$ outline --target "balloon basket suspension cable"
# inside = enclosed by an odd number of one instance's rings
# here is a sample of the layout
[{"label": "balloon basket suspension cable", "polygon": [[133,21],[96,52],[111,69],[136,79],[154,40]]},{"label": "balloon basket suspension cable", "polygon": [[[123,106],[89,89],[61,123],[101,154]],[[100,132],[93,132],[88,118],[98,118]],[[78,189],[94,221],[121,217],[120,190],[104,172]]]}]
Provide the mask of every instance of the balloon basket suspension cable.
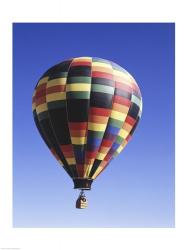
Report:
[{"label": "balloon basket suspension cable", "polygon": [[81,209],[83,209],[87,207],[88,205],[86,197],[84,193],[84,189],[81,189],[79,196],[76,202],[76,208]]}]

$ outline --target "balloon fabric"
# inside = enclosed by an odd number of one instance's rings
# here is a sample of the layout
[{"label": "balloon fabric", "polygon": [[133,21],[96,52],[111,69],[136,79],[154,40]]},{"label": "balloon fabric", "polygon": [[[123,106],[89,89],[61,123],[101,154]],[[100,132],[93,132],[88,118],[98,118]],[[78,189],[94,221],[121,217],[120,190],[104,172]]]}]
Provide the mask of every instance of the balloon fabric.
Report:
[{"label": "balloon fabric", "polygon": [[141,116],[142,110],[142,97],[138,86],[134,78],[124,69],[115,63],[100,58],[90,57],[79,57],[64,61],[48,69],[39,80],[35,88],[33,96],[32,105],[33,113],[35,122],[41,136],[52,153],[68,174],[74,180],[74,187],[82,190],[86,189],[90,189],[93,181],[107,166],[109,162],[123,150],[131,138]]}]

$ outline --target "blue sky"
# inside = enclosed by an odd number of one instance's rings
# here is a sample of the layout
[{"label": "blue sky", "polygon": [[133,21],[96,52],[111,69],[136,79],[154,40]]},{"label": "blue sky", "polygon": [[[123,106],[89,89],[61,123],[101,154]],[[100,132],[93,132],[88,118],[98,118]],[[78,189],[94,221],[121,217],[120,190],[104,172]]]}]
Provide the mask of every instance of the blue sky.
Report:
[{"label": "blue sky", "polygon": [[[14,118],[13,129],[13,223],[14,227],[175,227],[174,209],[174,159],[174,121],[175,117],[174,110],[175,101],[174,74],[174,66],[175,26],[171,23],[147,23],[85,24],[62,23],[56,24],[18,23],[13,25],[13,114]],[[142,118],[135,132],[131,141],[118,157],[114,159],[108,167],[95,181],[92,186],[92,190],[86,193],[90,208],[83,210],[75,209],[75,202],[79,192],[73,189],[73,183],[53,157],[40,137],[33,120],[31,106],[33,90],[40,76],[50,67],[66,59],[79,56],[87,56],[100,57],[116,62],[132,74],[138,82],[143,98],[143,111]]]}]

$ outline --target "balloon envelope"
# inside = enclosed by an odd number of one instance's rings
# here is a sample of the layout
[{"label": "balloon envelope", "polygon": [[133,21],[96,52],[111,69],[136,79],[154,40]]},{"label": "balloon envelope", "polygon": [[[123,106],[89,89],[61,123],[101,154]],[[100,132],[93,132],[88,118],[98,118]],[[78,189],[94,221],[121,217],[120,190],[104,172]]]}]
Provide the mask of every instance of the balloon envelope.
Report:
[{"label": "balloon envelope", "polygon": [[112,158],[118,155],[124,148],[130,139],[137,125],[141,115],[142,105],[142,100],[139,88],[134,78],[124,69],[118,65],[110,61],[99,58],[83,57],[79,57],[64,61],[47,70],[38,82],[34,92],[32,104],[34,119],[37,127],[43,139],[52,153],[74,181],[75,188],[84,189],[90,189],[92,181],[104,170]]}]

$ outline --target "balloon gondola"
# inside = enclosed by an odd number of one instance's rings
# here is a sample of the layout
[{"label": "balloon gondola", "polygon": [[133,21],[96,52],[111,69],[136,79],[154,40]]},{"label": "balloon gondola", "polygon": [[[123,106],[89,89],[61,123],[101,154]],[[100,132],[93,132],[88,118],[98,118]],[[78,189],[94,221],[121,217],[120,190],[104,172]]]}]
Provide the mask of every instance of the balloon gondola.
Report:
[{"label": "balloon gondola", "polygon": [[42,138],[54,156],[74,182],[74,188],[82,190],[76,204],[76,208],[83,208],[87,207],[87,201],[83,191],[91,189],[92,183],[101,172],[106,168],[110,161],[122,151],[131,138],[141,116],[142,108],[142,99],[140,90],[135,80],[125,69],[113,62],[99,58],[89,57],[79,57],[64,61],[52,67],[45,72],[39,80],[35,88],[32,101],[32,107],[35,123]]}]

